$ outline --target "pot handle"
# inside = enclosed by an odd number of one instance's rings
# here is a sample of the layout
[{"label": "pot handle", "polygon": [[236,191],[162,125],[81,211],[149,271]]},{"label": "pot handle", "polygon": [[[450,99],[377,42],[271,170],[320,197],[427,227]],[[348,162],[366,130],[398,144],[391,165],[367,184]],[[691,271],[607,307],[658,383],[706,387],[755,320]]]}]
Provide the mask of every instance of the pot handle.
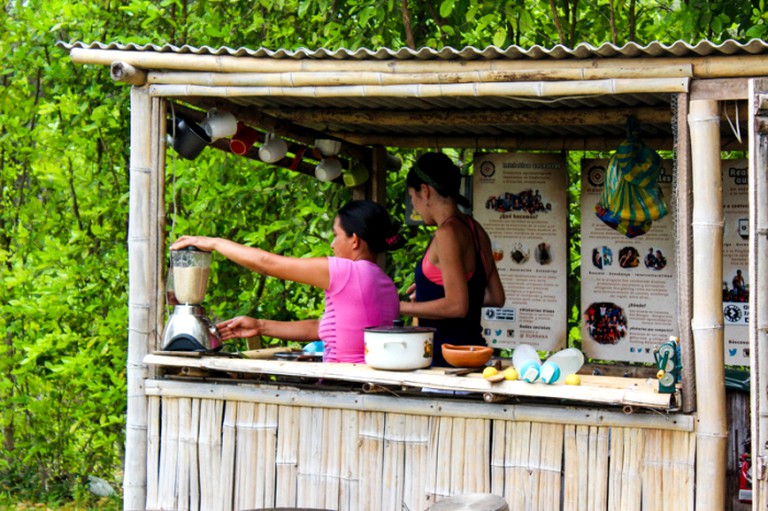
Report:
[{"label": "pot handle", "polygon": [[384,341],[383,343],[383,347],[384,349],[388,349],[387,347],[390,345],[401,345],[404,349],[405,347],[406,349],[407,345],[404,341]]}]

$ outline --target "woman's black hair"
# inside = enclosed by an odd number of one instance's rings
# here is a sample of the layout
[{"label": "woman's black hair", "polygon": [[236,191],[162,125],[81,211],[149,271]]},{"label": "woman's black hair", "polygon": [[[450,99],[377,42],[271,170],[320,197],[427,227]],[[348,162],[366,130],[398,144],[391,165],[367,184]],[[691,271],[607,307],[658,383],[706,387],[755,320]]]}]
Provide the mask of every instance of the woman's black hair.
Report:
[{"label": "woman's black hair", "polygon": [[460,193],[461,183],[461,171],[445,153],[430,152],[421,156],[411,168],[406,178],[407,187],[418,190],[422,183],[431,186],[443,197],[452,198],[460,205],[464,207],[470,207],[470,201]]},{"label": "woman's black hair", "polygon": [[338,215],[341,226],[348,236],[355,234],[367,243],[370,250],[375,253],[384,252],[400,248],[405,244],[405,240],[400,233],[400,226],[394,224],[385,208],[379,204],[369,200],[353,200],[344,205],[339,211]]}]

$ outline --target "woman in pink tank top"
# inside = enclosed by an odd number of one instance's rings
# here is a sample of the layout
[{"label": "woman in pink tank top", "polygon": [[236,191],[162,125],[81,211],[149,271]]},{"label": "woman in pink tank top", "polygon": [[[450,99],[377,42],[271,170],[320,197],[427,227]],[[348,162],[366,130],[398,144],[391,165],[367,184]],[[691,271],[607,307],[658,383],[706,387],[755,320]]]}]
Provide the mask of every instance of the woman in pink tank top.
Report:
[{"label": "woman in pink tank top", "polygon": [[414,301],[401,302],[401,314],[419,318],[419,325],[435,327],[433,366],[447,366],[440,349],[443,344],[479,345],[485,344],[481,329],[481,310],[483,306],[502,307],[506,297],[492,256],[489,236],[480,224],[461,212],[457,206],[469,207],[469,201],[460,194],[461,170],[443,153],[425,153],[413,166],[407,176],[408,191],[415,209],[422,217],[426,225],[437,227],[426,253],[416,267],[414,285],[409,289]]},{"label": "woman in pink tank top", "polygon": [[350,201],[341,208],[333,223],[334,240],[331,244],[334,257],[302,258],[286,257],[224,239],[198,236],[182,236],[170,248],[176,250],[192,245],[202,250],[215,251],[234,262],[259,273],[282,279],[311,285],[325,290],[326,308],[321,319],[308,319],[296,321],[279,321],[241,316],[219,323],[217,327],[223,340],[252,337],[258,335],[303,342],[321,339],[324,343],[324,361],[364,363],[363,331],[367,327],[390,325],[399,317],[399,297],[393,282],[376,263],[377,254],[401,247],[405,242],[383,206],[368,200]]}]

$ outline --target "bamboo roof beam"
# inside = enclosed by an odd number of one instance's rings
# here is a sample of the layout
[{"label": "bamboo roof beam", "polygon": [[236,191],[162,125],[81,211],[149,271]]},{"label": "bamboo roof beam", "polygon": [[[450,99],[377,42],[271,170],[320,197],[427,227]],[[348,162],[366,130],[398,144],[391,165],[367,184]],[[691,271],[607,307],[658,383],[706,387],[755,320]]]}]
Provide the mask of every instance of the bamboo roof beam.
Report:
[{"label": "bamboo roof beam", "polygon": [[[363,126],[460,126],[502,126],[506,125],[523,126],[562,126],[566,125],[587,126],[623,125],[627,117],[632,116],[644,124],[652,123],[671,124],[673,114],[669,106],[651,106],[647,107],[560,109],[514,110],[449,110],[401,111],[387,110],[279,109],[260,109],[264,113],[293,123],[332,124],[353,124]],[[748,117],[747,104],[740,101],[737,112],[731,108],[729,113],[722,111],[721,120],[727,122],[727,115],[734,123],[737,117],[745,124]]]},{"label": "bamboo roof beam", "polygon": [[478,97],[505,96],[519,98],[606,95],[641,93],[675,93],[688,92],[689,78],[659,78],[657,79],[614,79],[582,81],[479,83],[369,86],[365,85],[309,87],[216,87],[192,85],[149,85],[150,95],[162,97],[205,96],[230,98],[235,97],[299,97],[322,98],[388,97],[393,98]]},{"label": "bamboo roof beam", "polygon": [[[395,135],[361,135],[350,132],[330,132],[334,137],[359,143],[404,148],[441,149],[448,148],[486,150],[500,149],[513,150],[542,150],[546,151],[581,150],[612,151],[624,140],[623,134],[617,133],[615,137],[529,137],[508,135],[502,136],[472,136],[412,135],[405,134]],[[658,150],[673,150],[673,138],[646,136],[643,140],[650,146]],[[733,137],[723,137],[721,150],[746,150],[746,141],[740,142]]]},{"label": "bamboo roof beam", "polygon": [[[585,65],[583,59],[563,59],[519,60],[507,59],[464,61],[432,60],[396,60],[390,59],[372,60],[304,59],[240,57],[223,55],[185,54],[175,53],[72,48],[70,54],[72,61],[78,64],[97,64],[109,66],[116,61],[122,61],[143,69],[153,69],[210,71],[224,73],[275,73],[305,71],[314,72],[358,72],[405,73],[443,73],[477,71],[548,70],[581,68]],[[768,62],[763,55],[745,55],[736,58],[732,56],[720,56],[664,58],[665,67],[692,66],[694,78],[750,77],[768,75]],[[594,69],[653,69],[659,67],[659,59],[652,57],[642,58],[616,58],[592,59],[589,66]]]},{"label": "bamboo roof beam", "polygon": [[146,74],[147,84],[186,84],[212,86],[246,86],[279,87],[367,85],[440,84],[475,83],[491,83],[525,81],[578,81],[617,78],[635,78],[639,79],[660,78],[693,77],[692,65],[679,65],[648,68],[625,67],[608,69],[604,68],[528,69],[502,71],[486,71],[480,70],[448,72],[420,72],[398,73],[375,71],[328,71],[310,72],[306,71],[271,73],[267,72],[225,73],[186,71],[152,71]]},{"label": "bamboo roof beam", "polygon": [[413,126],[417,125],[436,126],[492,126],[515,125],[519,126],[610,125],[625,123],[628,116],[633,116],[642,123],[670,123],[672,114],[668,106],[656,107],[579,109],[563,109],[551,110],[547,109],[527,110],[483,110],[479,111],[453,110],[426,111],[336,110],[295,109],[291,110],[261,110],[295,123],[372,125],[377,126]]}]

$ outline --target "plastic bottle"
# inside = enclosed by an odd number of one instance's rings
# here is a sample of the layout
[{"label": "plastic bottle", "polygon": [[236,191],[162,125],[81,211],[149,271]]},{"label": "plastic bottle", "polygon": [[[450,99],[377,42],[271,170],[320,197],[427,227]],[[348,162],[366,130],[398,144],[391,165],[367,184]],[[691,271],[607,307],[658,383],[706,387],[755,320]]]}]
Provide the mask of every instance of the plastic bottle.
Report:
[{"label": "plastic bottle", "polygon": [[578,372],[584,363],[584,356],[581,351],[575,348],[567,348],[552,355],[542,364],[540,375],[541,379],[544,383],[551,384],[559,381],[563,381],[569,375]]},{"label": "plastic bottle", "polygon": [[534,348],[527,344],[523,344],[515,348],[513,354],[513,365],[518,373],[520,378],[525,381],[531,383],[535,381],[539,378],[541,363],[540,357]]}]

